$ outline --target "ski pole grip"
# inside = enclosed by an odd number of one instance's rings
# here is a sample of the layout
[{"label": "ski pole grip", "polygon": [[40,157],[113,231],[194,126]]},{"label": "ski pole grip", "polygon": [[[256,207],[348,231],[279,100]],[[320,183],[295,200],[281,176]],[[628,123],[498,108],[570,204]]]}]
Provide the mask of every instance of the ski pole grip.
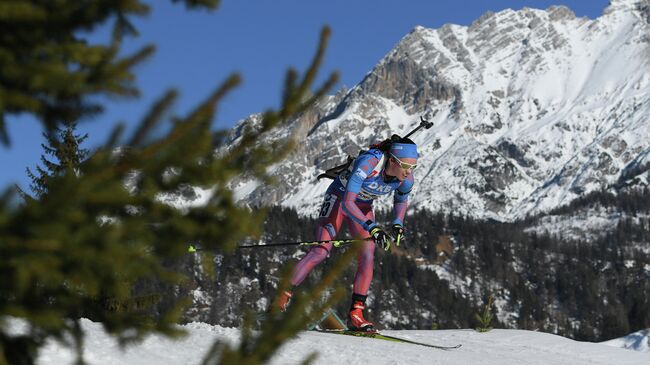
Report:
[{"label": "ski pole grip", "polygon": [[406,135],[404,138],[408,138],[420,129],[424,127],[426,129],[428,129],[432,127],[433,126],[433,122],[431,122],[423,118],[425,117],[421,116],[420,115],[420,119],[421,121],[418,127],[417,127]]},{"label": "ski pole grip", "polygon": [[426,129],[428,129],[432,127],[433,126],[433,122],[431,122],[425,119],[421,116],[420,115],[421,122],[421,126],[422,126]]}]

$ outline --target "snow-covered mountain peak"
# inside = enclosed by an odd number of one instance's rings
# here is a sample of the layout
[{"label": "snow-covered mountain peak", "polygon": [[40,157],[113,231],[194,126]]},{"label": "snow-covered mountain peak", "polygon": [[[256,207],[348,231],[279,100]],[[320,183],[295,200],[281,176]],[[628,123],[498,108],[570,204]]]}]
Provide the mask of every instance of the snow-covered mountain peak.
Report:
[{"label": "snow-covered mountain peak", "polygon": [[650,1],[646,0],[610,0],[609,5],[604,12],[607,13],[615,11],[628,10],[637,10],[641,8],[650,4]]},{"label": "snow-covered mountain peak", "polygon": [[282,176],[283,185],[273,188],[236,182],[244,189],[237,194],[248,202],[294,206],[307,215],[316,210],[328,182],[315,182],[318,172],[340,163],[363,148],[394,133],[406,133],[416,126],[421,115],[434,116],[435,126],[414,136],[422,152],[411,203],[434,210],[447,210],[479,217],[509,220],[557,207],[591,191],[615,186],[625,181],[645,181],[650,159],[650,141],[641,137],[650,134],[646,116],[650,113],[650,28],[645,15],[650,1],[614,0],[600,18],[577,17],[568,7],[554,6],[544,10],[527,8],[486,13],[468,26],[448,24],[436,29],[415,26],[351,91],[337,93],[289,124],[287,128],[305,132],[297,152],[276,167],[275,173]]},{"label": "snow-covered mountain peak", "polygon": [[610,4],[604,11],[604,16],[616,16],[619,14],[631,14],[641,19],[646,23],[650,23],[650,0],[610,0]]}]

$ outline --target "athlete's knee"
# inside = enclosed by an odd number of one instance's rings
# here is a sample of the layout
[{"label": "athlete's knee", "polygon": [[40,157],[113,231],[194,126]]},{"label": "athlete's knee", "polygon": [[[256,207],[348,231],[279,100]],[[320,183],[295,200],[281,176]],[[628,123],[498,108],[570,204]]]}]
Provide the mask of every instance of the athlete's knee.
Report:
[{"label": "athlete's knee", "polygon": [[321,262],[329,255],[329,251],[326,247],[322,245],[317,245],[319,246],[314,246],[310,251],[308,255],[312,261],[314,261],[316,264]]},{"label": "athlete's knee", "polygon": [[374,243],[368,244],[364,243],[364,245],[359,253],[358,258],[358,262],[361,264],[373,264],[374,258],[375,247]]}]

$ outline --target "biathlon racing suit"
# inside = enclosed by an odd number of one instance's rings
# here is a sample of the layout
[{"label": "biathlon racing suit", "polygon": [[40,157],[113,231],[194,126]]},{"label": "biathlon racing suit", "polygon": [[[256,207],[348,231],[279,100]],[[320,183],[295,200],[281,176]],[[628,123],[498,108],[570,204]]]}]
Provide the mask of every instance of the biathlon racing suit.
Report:
[{"label": "biathlon racing suit", "polygon": [[[370,237],[369,233],[376,225],[372,205],[374,199],[394,192],[393,223],[402,225],[408,203],[408,197],[414,182],[411,172],[403,182],[394,177],[385,180],[384,168],[388,162],[388,154],[376,149],[370,149],[358,157],[353,163],[351,169],[338,176],[327,189],[318,220],[316,239],[322,241],[335,239],[344,219],[353,238],[358,239]],[[357,270],[354,282],[353,293],[367,295],[373,274],[375,244],[371,238],[362,243],[363,247],[357,259]],[[293,286],[299,285],[311,271],[315,267],[327,257],[332,247],[332,243],[325,243],[314,247],[299,262],[294,270],[291,282]]]}]

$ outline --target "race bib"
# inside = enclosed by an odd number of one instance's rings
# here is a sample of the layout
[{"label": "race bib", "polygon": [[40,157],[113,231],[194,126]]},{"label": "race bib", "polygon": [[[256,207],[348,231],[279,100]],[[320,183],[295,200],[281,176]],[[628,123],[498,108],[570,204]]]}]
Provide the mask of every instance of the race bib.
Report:
[{"label": "race bib", "polygon": [[336,201],[338,197],[334,194],[327,194],[326,193],[324,202],[320,210],[319,218],[324,218],[329,217],[332,211]]}]

